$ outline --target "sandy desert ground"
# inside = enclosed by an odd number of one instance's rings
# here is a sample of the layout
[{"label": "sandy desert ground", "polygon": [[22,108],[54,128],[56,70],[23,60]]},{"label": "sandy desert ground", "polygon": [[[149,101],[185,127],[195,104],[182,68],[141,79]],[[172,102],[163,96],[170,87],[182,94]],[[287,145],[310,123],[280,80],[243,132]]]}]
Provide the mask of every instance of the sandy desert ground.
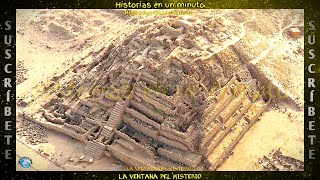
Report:
[{"label": "sandy desert ground", "polygon": [[[274,150],[280,150],[283,154],[304,162],[303,76],[304,71],[303,64],[303,35],[299,38],[292,38],[288,32],[288,28],[297,27],[303,30],[303,10],[202,10],[200,11],[193,11],[192,16],[205,24],[211,18],[219,18],[229,25],[225,31],[229,32],[227,40],[220,42],[210,42],[198,36],[195,40],[198,46],[207,49],[210,55],[222,53],[227,54],[230,46],[238,50],[241,45],[239,53],[269,81],[273,83],[280,91],[288,96],[286,99],[275,99],[254,125],[243,137],[232,151],[232,153],[217,170],[222,171],[243,170],[263,170],[259,160]],[[117,44],[136,30],[154,23],[165,21],[176,17],[166,16],[159,17],[151,16],[126,16],[123,11],[109,10],[17,10],[17,103],[17,113],[22,111],[21,101],[28,103],[34,101],[42,96],[43,90],[53,76],[57,76],[80,61],[92,61],[99,51],[111,43]],[[70,162],[70,157],[78,158],[83,155],[84,144],[59,133],[31,124],[20,118],[17,114],[17,157],[31,156],[33,160],[32,170],[125,170],[129,167],[115,158],[104,157],[91,164],[87,163],[87,157],[82,161]],[[44,136],[41,140],[27,128],[31,128]],[[17,170],[26,170],[21,168],[17,164]]]}]

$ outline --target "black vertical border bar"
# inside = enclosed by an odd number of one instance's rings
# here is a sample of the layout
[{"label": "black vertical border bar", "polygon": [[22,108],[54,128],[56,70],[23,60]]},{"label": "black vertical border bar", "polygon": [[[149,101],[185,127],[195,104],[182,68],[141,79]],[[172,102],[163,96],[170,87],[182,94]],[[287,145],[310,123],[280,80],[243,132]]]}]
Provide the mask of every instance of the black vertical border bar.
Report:
[{"label": "black vertical border bar", "polygon": [[[315,6],[311,6],[312,4],[303,10],[305,15],[304,24],[304,46],[305,44],[304,53],[304,110],[304,161],[305,167],[304,172],[304,176],[309,178],[316,174],[320,167],[320,159],[319,161],[320,153],[320,104],[320,42],[320,12],[319,7]],[[315,88],[311,87],[308,87],[308,78],[315,78]],[[311,117],[308,116],[308,107],[315,107],[315,115]],[[315,44],[308,44],[308,36],[312,36],[316,36]],[[309,150],[315,150],[315,159],[309,159]],[[314,20],[315,30],[310,30],[309,22]],[[314,49],[314,59],[310,59],[309,50]],[[310,64],[315,64],[312,69],[316,73],[310,73],[308,69]],[[315,121],[313,129],[315,130],[309,129],[309,121]],[[310,94],[313,89],[314,92],[313,102],[310,102]],[[311,140],[308,136],[311,135],[315,135],[314,142],[311,146]]]},{"label": "black vertical border bar", "polygon": [[[1,137],[1,163],[5,169],[4,168],[5,174],[0,178],[12,177],[15,172],[16,154],[16,99],[16,44],[16,26],[15,9],[13,5],[5,1],[1,3],[0,24],[0,29],[1,33],[0,40],[0,78],[1,82],[0,99],[0,117],[1,121],[0,125]],[[4,78],[11,78],[11,88],[4,88]],[[11,115],[7,117],[4,116],[4,107],[11,107]],[[4,35],[11,36],[11,41],[10,45],[5,45],[4,40]],[[12,159],[5,159],[5,150],[11,150],[10,155]],[[6,27],[5,24],[6,21],[10,21],[11,25],[11,30],[5,30]],[[6,57],[5,51],[10,49],[11,58],[6,60],[5,55]],[[5,121],[10,121],[10,130],[5,130]],[[6,73],[4,69],[6,64],[13,64],[10,66],[8,66],[8,70],[13,71],[10,73]],[[4,135],[12,135],[9,146],[7,143],[7,140]],[[8,103],[6,95],[8,90],[10,90],[10,100]]]}]

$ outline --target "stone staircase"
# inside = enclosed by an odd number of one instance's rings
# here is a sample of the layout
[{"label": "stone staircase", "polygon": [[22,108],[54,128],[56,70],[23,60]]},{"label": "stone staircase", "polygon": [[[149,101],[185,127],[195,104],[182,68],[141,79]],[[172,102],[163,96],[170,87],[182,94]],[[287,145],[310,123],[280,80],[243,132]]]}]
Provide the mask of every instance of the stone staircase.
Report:
[{"label": "stone staircase", "polygon": [[106,149],[106,145],[104,145],[101,143],[94,141],[89,141],[84,149],[84,152],[85,154],[90,156],[96,159],[97,159],[101,158],[104,154],[104,152]]},{"label": "stone staircase", "polygon": [[122,118],[122,116],[124,112],[124,102],[122,101],[118,101],[120,102],[117,102],[111,113],[111,114],[106,124],[108,126],[112,128],[116,128],[119,124],[120,125]]},{"label": "stone staircase", "polygon": [[124,102],[122,101],[120,101],[116,103],[106,124],[103,128],[101,132],[101,135],[106,137],[106,139],[110,139],[110,137],[114,129],[118,129],[116,128],[121,124],[122,118],[122,116],[124,112]]}]

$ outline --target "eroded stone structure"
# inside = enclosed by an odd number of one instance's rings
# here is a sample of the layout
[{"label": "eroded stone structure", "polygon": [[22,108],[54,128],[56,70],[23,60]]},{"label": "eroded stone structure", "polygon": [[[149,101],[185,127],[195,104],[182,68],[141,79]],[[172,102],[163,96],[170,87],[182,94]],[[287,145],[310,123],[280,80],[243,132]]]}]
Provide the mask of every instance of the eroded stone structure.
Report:
[{"label": "eroded stone structure", "polygon": [[278,150],[272,150],[267,156],[263,156],[263,158],[259,159],[259,163],[263,168],[264,170],[269,171],[303,171],[304,169],[304,162],[301,161],[292,157],[283,155],[279,148]]},{"label": "eroded stone structure", "polygon": [[257,86],[257,80],[252,77],[248,68],[237,56],[234,48],[228,47],[216,55],[208,56],[200,45],[194,41],[193,37],[205,33],[208,37],[222,41],[226,39],[219,36],[220,31],[226,28],[221,20],[216,20],[214,32],[210,29],[210,24],[197,24],[195,19],[185,19],[176,21],[170,25],[166,22],[148,25],[129,36],[116,46],[112,43],[94,54],[94,60],[83,59],[71,67],[65,72],[52,78],[52,82],[47,86],[48,91],[40,98],[34,102],[44,101],[42,108],[36,108],[30,103],[22,115],[26,118],[42,125],[47,128],[60,132],[85,143],[84,153],[97,159],[105,155],[115,157],[131,166],[159,168],[165,166],[187,166],[191,168],[203,168],[215,170],[231,152],[234,147],[241,138],[255,122],[268,105],[269,99],[261,95]]}]

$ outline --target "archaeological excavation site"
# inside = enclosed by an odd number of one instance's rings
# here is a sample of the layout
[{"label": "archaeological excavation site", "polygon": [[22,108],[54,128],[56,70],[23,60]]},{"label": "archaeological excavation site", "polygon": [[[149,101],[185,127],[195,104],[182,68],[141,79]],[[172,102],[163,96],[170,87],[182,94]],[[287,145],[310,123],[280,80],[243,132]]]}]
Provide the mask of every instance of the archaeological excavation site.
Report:
[{"label": "archaeological excavation site", "polygon": [[[195,10],[187,15],[167,16],[127,16],[124,11],[108,10],[19,10],[17,14],[17,62],[21,62],[17,74],[17,158],[27,156],[33,160],[33,170],[92,170],[97,171],[120,170],[230,170],[303,171],[303,35],[304,31],[303,10]],[[267,156],[271,152],[277,152],[272,157]],[[36,49],[22,48],[27,45]],[[33,29],[24,29],[25,25]]]}]

